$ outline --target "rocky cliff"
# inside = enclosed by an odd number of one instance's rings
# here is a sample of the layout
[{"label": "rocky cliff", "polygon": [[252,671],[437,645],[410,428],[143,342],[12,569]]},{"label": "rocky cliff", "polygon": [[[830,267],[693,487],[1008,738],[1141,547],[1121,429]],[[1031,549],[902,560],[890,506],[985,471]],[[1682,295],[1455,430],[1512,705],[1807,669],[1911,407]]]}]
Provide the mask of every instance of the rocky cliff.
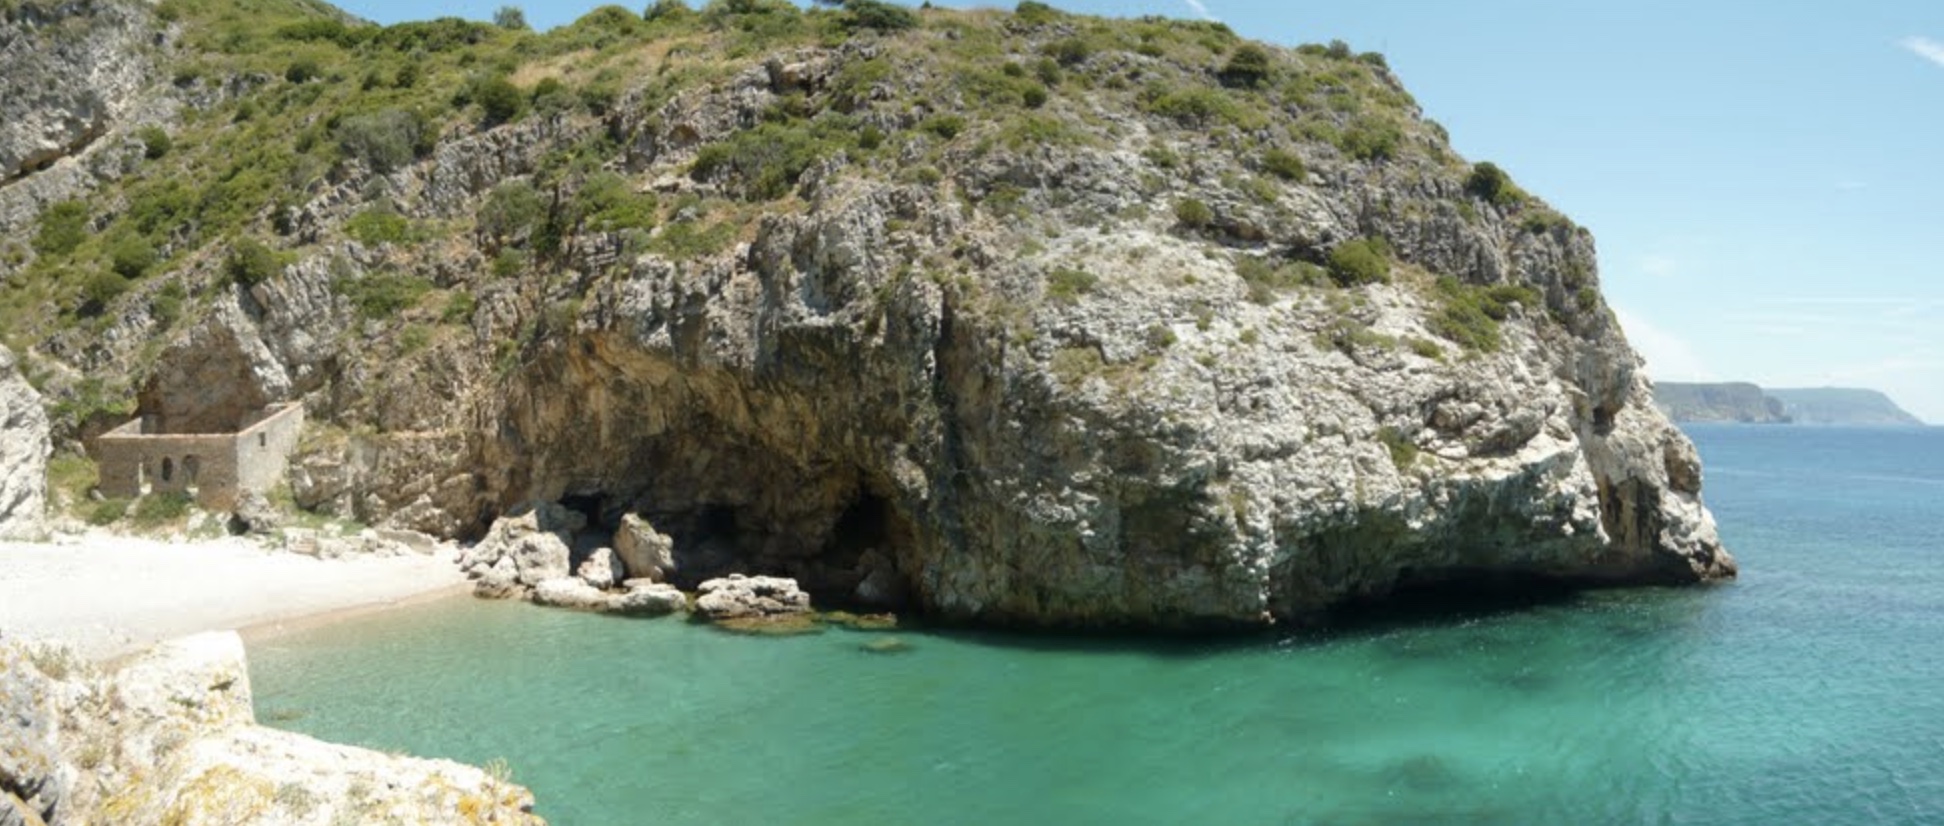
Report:
[{"label": "rocky cliff", "polygon": [[529,791],[482,770],[446,761],[421,760],[331,744],[255,724],[248,672],[240,639],[234,633],[212,633],[161,645],[115,670],[101,673],[60,648],[0,636],[0,815],[0,824],[184,824],[484,823],[537,824]]},{"label": "rocky cliff", "polygon": [[1783,388],[1768,390],[1769,394],[1779,401],[1794,421],[1804,424],[1821,425],[1875,426],[1924,426],[1923,421],[1900,407],[1888,395],[1876,390],[1853,388]]},{"label": "rocky cliff", "polygon": [[0,539],[36,536],[44,530],[47,466],[50,450],[48,423],[41,397],[19,374],[13,355],[4,346],[0,346]]},{"label": "rocky cliff", "polygon": [[1654,389],[1654,402],[1662,412],[1676,422],[1790,423],[1790,417],[1784,410],[1783,403],[1765,392],[1761,387],[1750,383],[1696,383],[1656,382]]},{"label": "rocky cliff", "polygon": [[[203,83],[236,92],[196,101],[168,154],[89,201],[92,224],[156,249],[154,265],[96,291],[74,271],[119,261],[105,240],[42,256],[25,273],[51,282],[31,330],[36,349],[74,372],[50,384],[70,399],[129,391],[151,376],[212,375],[196,359],[235,365],[231,387],[174,384],[176,391],[301,397],[317,422],[291,483],[300,505],[448,535],[478,535],[497,515],[534,500],[563,502],[609,529],[636,514],[674,537],[672,579],[686,586],[729,571],[794,576],[821,599],[887,604],[958,620],[1032,626],[1249,626],[1423,585],[1520,576],[1582,584],[1701,581],[1734,573],[1700,498],[1700,467],[1690,443],[1654,408],[1637,359],[1600,297],[1592,237],[1488,165],[1460,160],[1375,54],[1251,45],[1214,23],[1083,18],[1024,3],[1018,12],[907,11],[860,1],[832,11],[756,2],[652,6],[648,20],[613,8],[546,35],[447,21],[373,29],[289,9],[285,22],[183,18]],[[154,340],[176,341],[164,367]]]}]

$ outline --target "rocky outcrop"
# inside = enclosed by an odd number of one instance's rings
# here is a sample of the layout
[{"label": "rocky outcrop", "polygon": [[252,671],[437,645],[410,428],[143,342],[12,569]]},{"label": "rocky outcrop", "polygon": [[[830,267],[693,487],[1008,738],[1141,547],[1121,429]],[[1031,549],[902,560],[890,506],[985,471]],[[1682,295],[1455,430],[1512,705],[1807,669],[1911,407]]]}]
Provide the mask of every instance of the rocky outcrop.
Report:
[{"label": "rocky outcrop", "polygon": [[110,673],[98,673],[63,650],[0,638],[0,774],[0,823],[49,824],[306,824],[366,822],[539,824],[529,791],[479,769],[443,760],[424,760],[327,743],[255,724],[248,671],[240,638],[228,632],[198,635],[162,645]]},{"label": "rocky outcrop", "polygon": [[[526,598],[545,606],[637,616],[661,616],[688,610],[687,596],[676,587],[645,577],[631,578],[630,570],[615,549],[600,546],[576,555],[575,547],[585,547],[586,516],[552,503],[531,503],[496,521],[485,538],[461,554],[460,566],[474,581],[475,595],[488,598]],[[637,548],[659,536],[647,522],[632,520],[633,538],[618,535],[615,541]]]},{"label": "rocky outcrop", "polygon": [[45,531],[47,463],[50,454],[49,423],[40,396],[19,374],[13,355],[4,347],[0,347],[0,538],[31,537]]},{"label": "rocky outcrop", "polygon": [[496,521],[486,537],[465,552],[460,559],[460,568],[478,581],[475,591],[484,596],[505,596],[508,589],[536,587],[547,581],[571,579],[572,570],[570,560],[575,533],[585,526],[585,516],[550,503],[534,503]]},{"label": "rocky outcrop", "polygon": [[796,581],[787,578],[735,575],[701,582],[694,605],[698,614],[710,620],[758,619],[783,615],[804,614],[811,612],[810,597],[800,590]]},{"label": "rocky outcrop", "polygon": [[[1654,408],[1639,362],[1601,298],[1592,236],[1515,187],[1463,162],[1382,65],[1321,51],[1269,51],[1274,83],[1230,89],[1208,67],[1240,43],[1162,23],[1042,77],[1028,71],[1072,26],[939,11],[916,33],[797,45],[747,59],[700,47],[670,58],[683,64],[593,110],[539,113],[490,129],[456,115],[417,160],[381,174],[348,161],[258,231],[298,259],[259,285],[230,286],[196,258],[220,349],[250,354],[249,375],[276,376],[334,431],[299,458],[291,483],[298,502],[381,524],[483,539],[467,559],[481,593],[517,597],[574,574],[582,551],[611,546],[628,575],[689,587],[739,571],[790,577],[821,601],[920,611],[956,621],[1029,626],[1254,626],[1421,586],[1511,576],[1590,584],[1706,581],[1735,571],[1703,506],[1693,447]],[[576,220],[497,235],[467,223],[503,184],[540,183],[553,209],[595,188],[653,217],[610,232]],[[133,362],[151,330],[132,313],[100,334],[57,334],[49,351],[84,368]],[[381,199],[400,218],[453,232],[422,245],[350,241],[344,225]],[[364,318],[346,291],[373,278],[424,293],[390,319]],[[574,503],[573,528],[493,521],[533,501]],[[1026,97],[953,80],[993,71],[999,53]],[[1323,271],[1362,250],[1389,271]],[[982,27],[977,55],[940,25]]]}]

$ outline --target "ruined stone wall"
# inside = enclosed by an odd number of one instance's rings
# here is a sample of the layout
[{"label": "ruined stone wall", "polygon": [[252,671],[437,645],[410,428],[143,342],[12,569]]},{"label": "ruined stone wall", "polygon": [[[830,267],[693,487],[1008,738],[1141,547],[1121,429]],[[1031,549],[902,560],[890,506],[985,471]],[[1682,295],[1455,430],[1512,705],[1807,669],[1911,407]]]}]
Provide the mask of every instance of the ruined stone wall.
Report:
[{"label": "ruined stone wall", "polygon": [[250,425],[236,436],[235,463],[239,488],[245,491],[265,492],[284,479],[289,457],[296,448],[304,421],[303,406],[294,404],[267,411],[261,420]]},{"label": "ruined stone wall", "polygon": [[157,417],[141,417],[103,435],[95,444],[100,476],[99,488],[106,497],[129,498],[154,493],[189,493],[204,509],[232,510],[243,491],[265,492],[283,478],[288,455],[295,448],[304,418],[300,404],[265,410],[256,421],[238,433],[210,434],[163,434]]}]

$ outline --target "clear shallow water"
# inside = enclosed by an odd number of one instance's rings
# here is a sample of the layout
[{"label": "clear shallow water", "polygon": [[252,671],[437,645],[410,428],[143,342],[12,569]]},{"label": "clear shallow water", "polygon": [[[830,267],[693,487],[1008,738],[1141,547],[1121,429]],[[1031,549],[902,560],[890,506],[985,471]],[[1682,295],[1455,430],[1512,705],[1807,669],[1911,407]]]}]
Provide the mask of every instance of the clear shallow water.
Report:
[{"label": "clear shallow water", "polygon": [[638,621],[460,599],[389,612],[251,646],[260,718],[329,739],[481,763],[503,756],[539,799],[539,811],[558,824],[781,822],[798,823],[1600,823],[1944,823],[1944,433],[1719,426],[1691,428],[1704,456],[1708,499],[1745,574],[1727,587],[1592,593],[1516,611],[1466,613],[1331,634],[1200,643],[1077,640],[898,632],[914,650],[889,656],[859,650],[873,635],[845,631],[795,639],[747,639],[669,621]]}]

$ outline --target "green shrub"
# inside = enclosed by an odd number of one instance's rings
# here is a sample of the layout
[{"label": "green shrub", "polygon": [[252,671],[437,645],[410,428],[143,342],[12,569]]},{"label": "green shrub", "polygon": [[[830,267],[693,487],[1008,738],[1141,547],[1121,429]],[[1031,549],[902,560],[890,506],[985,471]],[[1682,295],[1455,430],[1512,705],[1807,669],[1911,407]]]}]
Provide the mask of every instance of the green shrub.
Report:
[{"label": "green shrub", "polygon": [[225,263],[225,272],[233,282],[246,287],[258,285],[268,280],[279,272],[284,264],[283,257],[254,238],[246,236],[237,240],[233,245]]},{"label": "green shrub", "polygon": [[1300,157],[1294,153],[1280,148],[1271,148],[1264,153],[1261,163],[1263,169],[1285,180],[1301,182],[1306,176],[1306,170]]},{"label": "green shrub", "polygon": [[1240,126],[1249,123],[1252,119],[1236,101],[1218,89],[1199,87],[1176,89],[1161,87],[1150,87],[1142,95],[1142,107],[1149,113],[1172,119],[1184,127],[1198,128],[1222,122]]},{"label": "green shrub", "polygon": [[691,176],[700,181],[727,175],[740,183],[745,197],[754,200],[772,200],[789,194],[795,187],[802,173],[815,163],[846,147],[842,137],[818,126],[800,123],[765,123],[755,128],[737,133],[727,140],[702,147],[691,167]]},{"label": "green shrub", "polygon": [[157,323],[166,326],[172,324],[181,317],[183,303],[187,297],[186,290],[179,281],[169,281],[154,293],[151,299],[150,314]]},{"label": "green shrub", "polygon": [[1360,238],[1339,244],[1329,255],[1327,268],[1330,276],[1338,285],[1347,286],[1388,282],[1390,278],[1389,247],[1381,238]]},{"label": "green shrub", "polygon": [[929,117],[919,125],[921,129],[948,141],[953,139],[963,132],[967,124],[966,119],[961,116],[953,114],[942,114]]},{"label": "green shrub", "polygon": [[1051,22],[1060,18],[1061,14],[1057,9],[1045,3],[1034,0],[1023,0],[1017,4],[1014,14],[1022,21],[1030,25],[1037,25]]},{"label": "green shrub", "polygon": [[504,77],[493,76],[479,80],[474,86],[469,96],[471,100],[480,106],[483,114],[483,125],[490,127],[514,121],[523,112],[526,104],[526,97],[521,90]]},{"label": "green shrub", "polygon": [[1186,198],[1177,202],[1175,206],[1175,215],[1179,224],[1184,227],[1194,230],[1201,230],[1211,225],[1215,218],[1214,212],[1206,203],[1194,198]]},{"label": "green shrub", "polygon": [[109,251],[111,267],[114,272],[127,279],[138,279],[146,275],[150,268],[156,264],[158,257],[157,250],[141,235],[129,234],[121,237],[112,244]]},{"label": "green shrub", "polygon": [[1233,88],[1256,88],[1266,83],[1271,76],[1272,58],[1267,50],[1255,44],[1245,44],[1236,50],[1218,75],[1220,82],[1225,86]]},{"label": "green shrub", "polygon": [[156,126],[147,126],[140,129],[137,134],[144,147],[144,154],[147,159],[155,160],[166,156],[173,147],[173,141],[166,131]]},{"label": "green shrub", "polygon": [[1368,161],[1381,161],[1395,158],[1403,137],[1399,127],[1387,121],[1364,117],[1359,117],[1352,122],[1348,129],[1342,132],[1338,142],[1339,149],[1353,158]]},{"label": "green shrub", "polygon": [[1028,108],[1036,109],[1044,106],[1049,101],[1049,92],[1044,86],[1027,86],[1022,94],[1022,102]]},{"label": "green shrub", "polygon": [[868,29],[886,32],[907,30],[918,26],[918,18],[913,12],[903,6],[878,0],[843,0],[842,5],[846,15],[842,25],[851,30]]},{"label": "green shrub", "polygon": [[1418,457],[1420,450],[1416,444],[1395,427],[1386,425],[1378,430],[1377,440],[1386,447],[1395,468],[1400,471],[1406,470],[1414,464]]},{"label": "green shrub", "polygon": [[1441,361],[1443,357],[1443,348],[1434,342],[1423,338],[1411,337],[1405,340],[1412,352],[1421,357]]},{"label": "green shrub", "polygon": [[1489,203],[1500,206],[1513,206],[1524,200],[1524,195],[1504,171],[1491,162],[1480,162],[1474,166],[1465,183],[1466,192]]},{"label": "green shrub", "polygon": [[323,72],[319,64],[314,58],[302,57],[291,62],[286,69],[284,76],[285,80],[294,84],[300,84],[323,77]]},{"label": "green shrub", "polygon": [[1072,67],[1083,63],[1093,55],[1093,47],[1086,40],[1076,37],[1069,37],[1054,42],[1043,49],[1044,53],[1062,66]]},{"label": "green shrub", "polygon": [[122,295],[129,289],[130,283],[126,278],[111,270],[93,270],[82,283],[82,295],[86,307],[96,312],[107,307],[111,302]]},{"label": "green shrub", "polygon": [[515,180],[496,186],[488,195],[475,214],[476,229],[494,248],[507,243],[516,242],[530,235],[533,229],[544,219],[545,207],[538,192],[528,180]]},{"label": "green shrub", "polygon": [[1527,212],[1521,219],[1521,228],[1532,234],[1545,234],[1560,230],[1571,231],[1575,226],[1571,220],[1559,213],[1543,208]]},{"label": "green shrub", "polygon": [[83,201],[71,200],[55,204],[47,209],[40,215],[38,229],[32,245],[39,254],[46,256],[66,255],[79,247],[87,238],[90,220],[89,209]]},{"label": "green shrub", "polygon": [[698,221],[677,221],[667,225],[650,240],[649,250],[677,261],[686,261],[717,254],[728,248],[735,238],[735,224],[726,221],[705,225]]},{"label": "green shrub", "polygon": [[354,278],[341,278],[332,283],[334,290],[347,298],[364,319],[383,320],[393,318],[400,312],[417,304],[421,298],[433,289],[433,285],[423,278],[387,272],[377,272]]},{"label": "green shrub", "polygon": [[1062,304],[1072,304],[1078,301],[1079,297],[1092,291],[1099,282],[1098,276],[1082,270],[1071,268],[1057,268],[1048,273],[1046,293],[1050,299]]},{"label": "green shrub", "polygon": [[501,279],[508,279],[516,277],[525,272],[530,262],[529,256],[517,250],[508,249],[500,251],[494,259],[492,265],[492,272],[495,277]]},{"label": "green shrub", "polygon": [[644,20],[651,22],[676,22],[693,16],[694,12],[690,8],[683,0],[655,0],[646,7],[643,13]]},{"label": "green shrub", "polygon": [[1450,276],[1443,276],[1436,283],[1442,306],[1429,324],[1433,331],[1469,350],[1491,352],[1498,350],[1503,342],[1499,323],[1510,317],[1513,303],[1534,309],[1542,306],[1543,297],[1531,286],[1505,284],[1486,286],[1466,284]]},{"label": "green shrub", "polygon": [[1327,282],[1327,276],[1318,265],[1303,261],[1274,261],[1266,257],[1239,256],[1235,263],[1235,272],[1246,284],[1250,301],[1260,304],[1272,304],[1278,295],[1284,292],[1306,286],[1318,286]]},{"label": "green shrub", "polygon": [[470,291],[460,289],[450,295],[440,317],[441,323],[456,325],[463,325],[469,323],[476,309],[476,299]]},{"label": "green shrub", "polygon": [[84,519],[88,524],[99,527],[110,525],[122,519],[127,513],[130,503],[128,499],[114,498],[109,498],[90,504],[85,512]]},{"label": "green shrub", "polygon": [[658,201],[652,194],[636,193],[620,175],[603,171],[590,176],[576,193],[574,201],[575,210],[582,216],[586,230],[598,232],[614,232],[632,229],[646,230],[655,227]]},{"label": "green shrub", "polygon": [[417,114],[397,109],[387,109],[376,112],[346,117],[340,120],[334,131],[339,147],[345,156],[361,160],[377,173],[386,174],[405,166],[430,149],[435,136],[430,134],[430,126]]},{"label": "green shrub", "polygon": [[187,493],[175,492],[149,494],[141,497],[135,503],[131,521],[142,527],[154,527],[178,521],[185,517],[193,503]]},{"label": "green shrub", "polygon": [[522,31],[530,29],[522,10],[519,6],[500,6],[493,15],[493,23],[500,28],[511,30]]},{"label": "green shrub", "polygon": [[345,229],[348,235],[365,245],[370,246],[386,243],[396,244],[406,242],[411,234],[411,224],[405,217],[398,214],[386,203],[362,210],[346,222]]}]

